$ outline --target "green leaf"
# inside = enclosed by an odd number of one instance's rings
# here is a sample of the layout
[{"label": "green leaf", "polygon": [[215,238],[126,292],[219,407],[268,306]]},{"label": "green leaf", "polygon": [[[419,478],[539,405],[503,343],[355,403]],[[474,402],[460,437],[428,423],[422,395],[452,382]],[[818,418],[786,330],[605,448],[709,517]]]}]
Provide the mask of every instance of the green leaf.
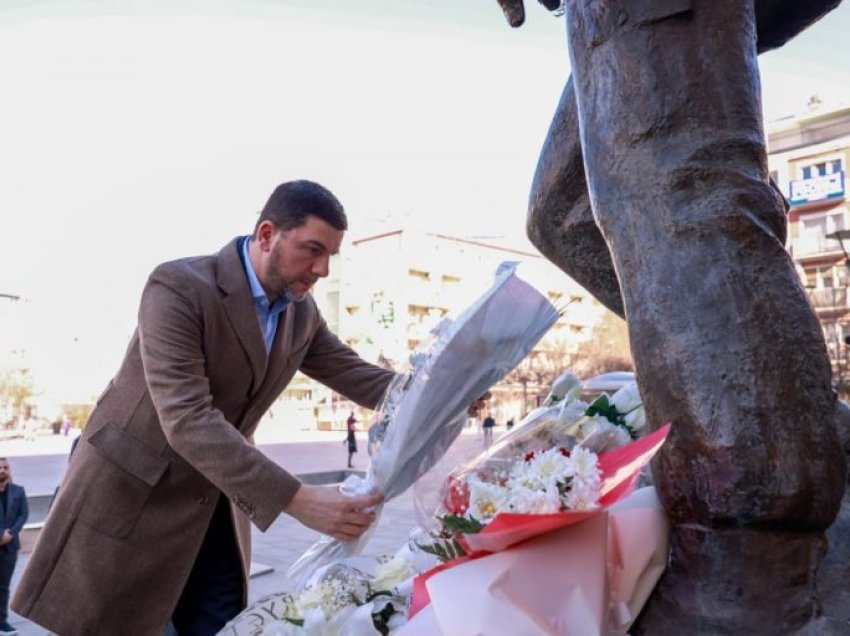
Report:
[{"label": "green leaf", "polygon": [[484,528],[484,524],[472,518],[461,515],[445,515],[439,519],[443,526],[455,533],[472,534],[478,533]]},{"label": "green leaf", "polygon": [[448,562],[466,554],[459,542],[454,539],[443,540],[438,538],[433,544],[425,544],[415,543],[416,546],[425,553],[435,556],[442,563]]}]

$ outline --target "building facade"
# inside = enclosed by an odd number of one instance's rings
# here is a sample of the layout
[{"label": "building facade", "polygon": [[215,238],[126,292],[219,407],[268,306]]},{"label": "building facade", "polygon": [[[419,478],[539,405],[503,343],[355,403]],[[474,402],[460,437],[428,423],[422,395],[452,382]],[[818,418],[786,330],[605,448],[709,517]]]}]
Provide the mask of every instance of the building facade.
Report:
[{"label": "building facade", "polygon": [[850,303],[847,298],[850,281],[850,261],[845,250],[850,248],[850,220],[846,197],[846,172],[850,149],[850,107],[825,109],[813,98],[810,113],[773,122],[767,126],[770,173],[790,204],[788,219],[788,249],[796,264],[805,288],[821,322],[832,363],[836,387],[845,392],[850,378],[847,341],[850,337]]},{"label": "building facade", "polygon": [[[537,404],[539,397],[547,391],[550,376],[568,365],[582,344],[592,337],[594,327],[608,311],[574,281],[536,253],[437,233],[408,230],[395,230],[356,239],[346,244],[331,266],[331,276],[317,285],[314,295],[332,331],[369,361],[399,369],[404,368],[411,353],[427,345],[431,330],[443,317],[460,313],[492,285],[498,265],[506,261],[519,262],[517,274],[547,296],[556,307],[563,308],[562,318],[508,380],[494,388],[491,403],[497,421],[503,423],[512,417],[516,421]],[[321,428],[341,429],[352,406],[319,385],[300,378],[283,397],[288,400],[309,400],[317,404],[316,415]]]}]

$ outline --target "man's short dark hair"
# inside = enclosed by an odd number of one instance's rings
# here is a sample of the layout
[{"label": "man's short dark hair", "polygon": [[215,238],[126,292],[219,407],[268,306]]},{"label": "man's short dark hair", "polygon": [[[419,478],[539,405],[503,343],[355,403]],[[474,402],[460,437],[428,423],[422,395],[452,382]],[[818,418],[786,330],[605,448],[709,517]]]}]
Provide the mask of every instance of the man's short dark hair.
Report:
[{"label": "man's short dark hair", "polygon": [[281,184],[272,193],[261,213],[255,227],[254,234],[262,221],[269,220],[283,232],[305,224],[308,216],[317,217],[342,232],[348,229],[347,219],[342,204],[328,189],[317,183],[307,180],[296,180]]}]

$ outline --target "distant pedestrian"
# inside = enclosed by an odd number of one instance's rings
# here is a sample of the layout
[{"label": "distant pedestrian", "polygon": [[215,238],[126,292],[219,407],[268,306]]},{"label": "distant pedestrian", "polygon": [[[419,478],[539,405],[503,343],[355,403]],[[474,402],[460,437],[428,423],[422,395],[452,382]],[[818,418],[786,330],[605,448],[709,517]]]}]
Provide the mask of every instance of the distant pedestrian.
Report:
[{"label": "distant pedestrian", "polygon": [[0,635],[13,635],[19,633],[8,622],[8,605],[11,579],[14,572],[20,545],[19,536],[28,517],[28,507],[24,487],[11,483],[11,468],[8,459],[0,457],[0,526],[2,533],[0,540]]},{"label": "distant pedestrian", "polygon": [[67,437],[69,433],[71,426],[71,418],[66,415],[64,418],[62,427],[63,431],[63,435]]},{"label": "distant pedestrian", "polygon": [[514,425],[514,418],[512,417],[508,419],[506,423],[506,427],[508,431],[512,430],[512,429]]},{"label": "distant pedestrian", "polygon": [[483,434],[484,448],[487,449],[491,447],[493,440],[493,429],[496,423],[493,417],[488,414],[485,418],[482,425],[483,430]]},{"label": "distant pedestrian", "polygon": [[36,433],[38,422],[36,418],[29,416],[24,420],[24,437],[25,441],[35,441]]},{"label": "distant pedestrian", "polygon": [[347,436],[346,440],[348,447],[348,466],[349,468],[353,467],[352,460],[353,454],[357,452],[357,446],[355,434],[357,421],[352,410],[346,422],[347,424]]}]

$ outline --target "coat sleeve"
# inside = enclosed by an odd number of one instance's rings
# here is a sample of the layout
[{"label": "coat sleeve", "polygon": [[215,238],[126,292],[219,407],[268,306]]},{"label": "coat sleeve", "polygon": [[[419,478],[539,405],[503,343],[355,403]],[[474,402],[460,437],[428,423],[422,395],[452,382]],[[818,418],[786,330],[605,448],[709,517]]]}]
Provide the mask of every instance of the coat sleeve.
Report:
[{"label": "coat sleeve", "polygon": [[171,448],[226,495],[263,531],[272,523],[299,488],[300,482],[247,441],[237,429],[213,403],[203,347],[204,318],[200,300],[194,290],[196,282],[177,271],[161,266],[152,275],[143,293],[139,316],[140,348],[146,383],[164,434]]},{"label": "coat sleeve", "polygon": [[367,408],[374,409],[378,404],[391,380],[396,376],[394,372],[366,362],[353,350],[338,339],[328,328],[324,320],[320,318],[318,327],[299,369],[310,377],[324,384],[358,404]]}]

